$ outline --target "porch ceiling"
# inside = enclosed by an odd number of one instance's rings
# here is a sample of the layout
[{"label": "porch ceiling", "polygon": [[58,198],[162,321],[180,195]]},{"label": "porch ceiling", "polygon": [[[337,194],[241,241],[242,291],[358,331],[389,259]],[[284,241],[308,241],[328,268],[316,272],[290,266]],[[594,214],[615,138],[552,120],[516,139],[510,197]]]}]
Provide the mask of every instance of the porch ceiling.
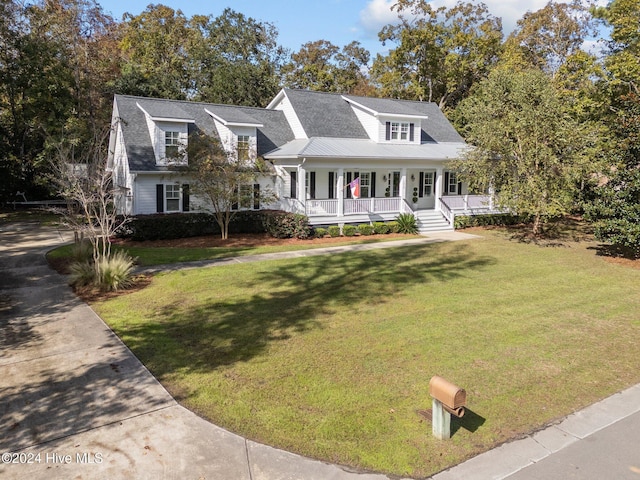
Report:
[{"label": "porch ceiling", "polygon": [[459,158],[467,145],[463,143],[424,143],[419,145],[409,144],[378,143],[367,139],[356,139],[316,137],[309,139],[300,139],[294,140],[264,155],[265,158],[272,160],[291,158],[298,158],[383,159],[431,160],[450,160]]}]

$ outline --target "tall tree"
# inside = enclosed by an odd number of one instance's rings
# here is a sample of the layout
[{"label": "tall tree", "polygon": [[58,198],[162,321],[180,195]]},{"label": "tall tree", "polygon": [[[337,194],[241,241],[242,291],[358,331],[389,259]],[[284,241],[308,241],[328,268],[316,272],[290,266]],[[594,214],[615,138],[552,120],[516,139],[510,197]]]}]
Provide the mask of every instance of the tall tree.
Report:
[{"label": "tall tree", "polygon": [[70,119],[80,120],[75,126],[84,130],[84,138],[90,138],[93,130],[102,128],[108,121],[110,98],[103,85],[117,74],[117,67],[111,68],[113,53],[106,54],[108,48],[103,48],[110,36],[113,23],[111,18],[103,14],[101,8],[93,0],[44,0],[25,5],[17,2],[3,2],[0,35],[4,47],[0,64],[0,101],[3,107],[0,112],[0,127],[3,139],[3,169],[9,173],[0,183],[7,179],[9,187],[0,185],[0,195],[7,197],[14,193],[8,190],[27,190],[31,196],[47,195],[49,189],[43,174],[48,168],[48,163],[40,160],[44,151],[46,137],[59,135]]},{"label": "tall tree", "polygon": [[595,191],[596,197],[586,208],[587,218],[594,222],[596,235],[601,240],[610,242],[614,245],[630,249],[633,254],[640,255],[640,57],[640,13],[637,0],[613,0],[605,7],[594,11],[596,15],[607,22],[612,31],[605,63],[609,76],[610,108],[611,116],[606,120],[611,129],[612,138],[609,143],[608,156],[608,168],[603,171],[601,184]]},{"label": "tall tree", "polygon": [[265,106],[279,89],[279,73],[285,57],[285,49],[277,43],[278,32],[272,24],[260,22],[227,8],[222,14],[214,19],[203,16],[194,16],[189,22],[189,28],[194,31],[189,49],[190,60],[194,62],[193,69],[195,98],[209,102],[253,106]]},{"label": "tall tree", "polygon": [[583,55],[582,47],[585,40],[590,36],[595,34],[592,19],[588,9],[581,0],[574,0],[569,3],[559,3],[551,1],[543,8],[534,12],[528,12],[518,21],[515,29],[509,36],[505,44],[505,57],[507,61],[524,68],[538,68],[554,76],[559,68],[575,55]]},{"label": "tall tree", "polygon": [[378,36],[383,43],[391,42],[397,45],[385,56],[378,55],[371,70],[372,80],[381,86],[383,96],[438,102],[440,109],[451,108],[468,95],[473,84],[485,77],[498,60],[502,45],[502,29],[501,20],[491,15],[483,3],[478,4],[459,2],[452,8],[435,8],[425,0],[399,0],[394,7],[400,14],[401,24],[385,26]]},{"label": "tall tree", "polygon": [[498,205],[515,213],[533,217],[533,235],[542,233],[545,222],[554,217],[568,213],[574,204],[576,188],[585,172],[584,164],[588,161],[589,143],[598,143],[592,132],[569,116],[550,78],[539,70],[517,71],[501,68],[493,71],[485,81],[479,83],[472,96],[462,102],[458,110],[464,117],[466,125],[465,138],[473,147],[468,150],[465,161],[458,162],[459,175],[468,180],[473,188],[480,190],[491,188],[496,192]]},{"label": "tall tree", "polygon": [[193,74],[188,53],[194,31],[189,28],[188,21],[181,10],[174,10],[168,6],[150,4],[147,9],[138,15],[126,13],[121,28],[121,48],[124,58],[121,77],[115,86],[119,93],[179,99],[185,99],[193,89]]},{"label": "tall tree", "polygon": [[292,54],[289,62],[283,67],[282,71],[285,85],[292,88],[310,89],[319,91],[358,94],[371,93],[366,73],[370,56],[369,52],[361,46],[359,42],[352,42],[341,49],[327,40],[319,40],[305,43],[298,52]]}]

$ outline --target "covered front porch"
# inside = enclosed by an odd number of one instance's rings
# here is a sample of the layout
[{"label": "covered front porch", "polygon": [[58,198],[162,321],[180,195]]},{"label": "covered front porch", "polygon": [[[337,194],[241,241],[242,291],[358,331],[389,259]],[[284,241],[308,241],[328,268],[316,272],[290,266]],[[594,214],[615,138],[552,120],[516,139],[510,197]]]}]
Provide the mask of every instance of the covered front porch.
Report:
[{"label": "covered front porch", "polygon": [[[306,169],[302,165],[295,168],[284,168],[280,175],[283,180],[280,199],[283,209],[308,216],[310,223],[317,225],[331,223],[349,223],[392,220],[400,213],[415,213],[421,211],[441,212],[443,217],[452,225],[455,212],[470,204],[479,205],[489,197],[482,196],[468,196],[466,185],[457,181],[455,173],[437,165],[415,168],[390,169],[386,168],[320,168]],[[359,178],[360,198],[353,198],[349,184]]]}]

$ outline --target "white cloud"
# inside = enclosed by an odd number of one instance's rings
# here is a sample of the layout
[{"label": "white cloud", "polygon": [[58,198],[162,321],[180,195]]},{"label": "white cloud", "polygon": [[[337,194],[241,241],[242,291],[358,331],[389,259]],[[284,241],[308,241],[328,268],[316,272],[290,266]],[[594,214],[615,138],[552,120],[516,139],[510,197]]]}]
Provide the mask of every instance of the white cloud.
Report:
[{"label": "white cloud", "polygon": [[396,3],[396,0],[369,0],[365,8],[360,13],[360,23],[365,31],[370,34],[375,35],[386,25],[398,22],[398,16],[397,12],[391,10],[392,6]]},{"label": "white cloud", "polygon": [[[514,29],[518,20],[528,11],[536,11],[544,7],[548,2],[548,0],[527,0],[526,2],[521,0],[484,0],[490,13],[496,17],[501,17],[503,25],[503,31],[506,36]],[[366,6],[360,13],[360,23],[364,31],[370,34],[377,34],[385,25],[396,23],[398,19],[398,15],[396,11],[392,11],[391,8],[396,2],[396,0],[368,0]],[[449,8],[456,4],[458,0],[433,0],[431,3],[433,7],[445,6]],[[561,3],[567,3],[571,0],[555,0]],[[601,3],[607,0],[598,0]]]}]

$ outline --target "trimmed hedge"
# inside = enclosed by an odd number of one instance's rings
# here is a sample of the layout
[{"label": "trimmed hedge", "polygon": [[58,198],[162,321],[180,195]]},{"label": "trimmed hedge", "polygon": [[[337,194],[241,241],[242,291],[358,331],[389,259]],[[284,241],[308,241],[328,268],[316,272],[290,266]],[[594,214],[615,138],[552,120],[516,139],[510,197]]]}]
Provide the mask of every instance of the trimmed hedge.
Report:
[{"label": "trimmed hedge", "polygon": [[333,225],[328,227],[328,232],[331,237],[338,237],[341,235],[340,228],[338,225]]},{"label": "trimmed hedge", "polygon": [[[218,235],[222,232],[213,215],[208,213],[176,213],[174,214],[155,214],[130,217],[127,222],[118,232],[118,236],[122,238],[129,238],[136,241],[174,239],[206,235]],[[274,232],[278,235],[289,235],[289,237],[306,238],[312,233],[305,216],[280,211],[268,210],[260,211],[242,211],[236,212],[229,226],[229,234]],[[281,236],[277,238],[289,238]]]},{"label": "trimmed hedge", "polygon": [[317,238],[321,238],[325,237],[328,233],[328,232],[327,228],[320,227],[316,227],[315,229],[314,227],[314,236]]},{"label": "trimmed hedge", "polygon": [[505,226],[514,225],[522,223],[526,223],[528,219],[522,216],[507,214],[487,214],[483,215],[468,216],[464,215],[456,215],[454,221],[454,229],[462,229],[481,226]]},{"label": "trimmed hedge", "polygon": [[355,235],[356,231],[356,226],[349,224],[345,224],[342,229],[342,234],[345,236],[350,237]]},{"label": "trimmed hedge", "polygon": [[390,226],[384,222],[374,222],[373,225],[374,233],[377,234],[388,234],[391,230]]},{"label": "trimmed hedge", "polygon": [[361,224],[357,226],[357,229],[361,236],[362,235],[367,236],[375,234],[374,233],[374,228],[372,225],[366,224]]}]

